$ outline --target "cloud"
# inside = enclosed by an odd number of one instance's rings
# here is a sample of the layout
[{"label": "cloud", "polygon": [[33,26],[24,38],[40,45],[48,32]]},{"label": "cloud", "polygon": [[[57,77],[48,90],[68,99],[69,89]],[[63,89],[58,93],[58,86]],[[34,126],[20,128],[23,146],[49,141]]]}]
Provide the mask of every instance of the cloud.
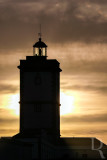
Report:
[{"label": "cloud", "polygon": [[[106,55],[107,47],[106,45],[107,41],[107,10],[106,8],[107,0],[72,0],[68,1],[64,0],[40,0],[42,1],[36,0],[37,1],[31,0],[32,1],[24,0],[0,0],[0,55],[3,55],[5,60],[1,61],[1,56],[0,59],[0,94],[11,93],[16,93],[18,89],[16,83],[12,84],[11,80],[18,79],[18,69],[15,67],[18,65],[19,55],[21,58],[25,55],[30,54],[32,55],[32,46],[34,42],[38,39],[39,26],[40,22],[42,26],[43,41],[44,39],[49,45],[48,51],[48,55],[52,53],[53,49],[53,56],[57,58],[61,64],[62,71],[62,75],[66,76],[69,75],[69,79],[66,80],[61,86],[61,88],[66,89],[76,90],[91,91],[96,91],[99,93],[107,93],[106,81],[107,65],[107,53]],[[98,114],[96,118],[93,114],[91,119],[89,115],[81,117],[81,116],[64,117],[61,121],[65,123],[78,122],[84,123],[89,122],[100,122],[100,121],[105,123],[106,119],[106,115],[99,116]],[[1,124],[7,123],[8,119],[4,120],[0,118]],[[83,75],[86,82],[80,79],[81,75]],[[99,77],[100,82],[96,84],[94,83]],[[88,75],[95,80],[90,80],[86,76]],[[9,81],[9,83],[3,83],[3,79]],[[14,62],[13,61],[13,55],[16,55]],[[78,76],[79,77],[73,79],[73,76]],[[7,63],[10,58],[11,63]],[[49,48],[52,48],[51,53]],[[68,83],[69,80],[72,83]],[[98,77],[96,75],[96,74],[100,76]],[[12,122],[15,120],[13,118]],[[9,55],[8,57],[5,55]],[[76,80],[80,80],[77,82]],[[95,46],[95,48],[92,47]]]},{"label": "cloud", "polygon": [[11,115],[11,109],[4,108],[0,108],[0,129],[6,129],[8,127],[9,128],[13,128],[13,127],[17,128],[18,127],[19,119],[20,118],[13,116],[15,115]]},{"label": "cloud", "polygon": [[84,115],[86,114],[80,115],[81,114],[76,115],[70,114],[72,115],[65,115],[61,116],[61,136],[70,137],[95,137],[99,138],[103,140],[103,142],[107,143],[107,137],[106,139],[107,131],[106,127],[107,125],[107,116],[106,112],[104,113],[95,114],[97,113],[93,114],[88,114]]},{"label": "cloud", "polygon": [[51,1],[51,2],[47,0],[43,1],[36,1],[34,4],[34,1],[28,2],[30,1],[25,1],[23,0],[23,4],[20,0],[17,4],[12,1],[10,2],[12,3],[4,3],[0,7],[0,34],[2,38],[0,38],[0,48],[5,48],[9,49],[16,48],[22,48],[31,47],[31,45],[34,39],[34,34],[36,31],[36,35],[39,31],[39,24],[42,23],[42,28],[44,36],[46,40],[47,41],[53,43],[60,43],[75,42],[79,41],[85,43],[91,43],[100,41],[106,44],[107,40],[107,34],[106,30],[107,26],[106,16],[107,12],[106,8],[104,4],[99,1],[94,1],[95,3],[93,8],[93,2],[89,1],[86,4],[86,1],[81,0],[73,1],[75,0],[67,1],[60,1],[62,0],[55,1]]},{"label": "cloud", "polygon": [[[102,5],[101,4],[103,5],[107,4],[107,1],[105,0],[88,0],[88,2],[98,4]],[[84,0],[84,1],[85,1],[86,0]]]},{"label": "cloud", "polygon": [[[77,73],[84,73],[86,74],[87,72],[90,73],[88,72],[93,73],[107,73],[106,67],[107,69],[107,64],[106,60],[97,60],[97,57],[96,60],[92,61],[88,61],[87,59],[78,61],[73,61],[73,59],[69,60],[71,59],[66,60],[69,62],[67,64],[66,61],[64,62],[63,63],[64,67],[64,71],[67,72],[71,71],[71,74],[75,73],[79,74]],[[65,63],[66,63],[65,65],[64,63]]]},{"label": "cloud", "polygon": [[12,93],[12,94],[17,92],[18,90],[18,86],[16,85],[2,84],[0,84],[0,94],[7,94]]},{"label": "cloud", "polygon": [[12,118],[0,118],[0,124],[1,126],[5,125],[9,124],[7,125],[12,124],[10,125],[18,123],[18,118],[14,118],[10,117]]},{"label": "cloud", "polygon": [[65,86],[62,86],[62,89],[70,90],[74,91],[72,90],[83,91],[87,92],[92,91],[100,93],[101,93],[105,94],[103,93],[107,94],[107,86],[102,86],[88,85],[69,85]]},{"label": "cloud", "polygon": [[92,115],[94,114],[84,115],[72,115],[68,116],[70,115],[65,116],[61,116],[61,123],[65,124],[64,123],[70,124],[71,122],[71,124],[75,122],[78,123],[95,123],[93,122],[98,123],[100,122],[107,123],[107,114],[106,113],[104,114],[100,114]]},{"label": "cloud", "polygon": [[83,128],[81,129],[66,129],[68,130],[64,129],[61,129],[61,133],[62,135],[66,135],[71,137],[72,135],[72,137],[77,136],[75,137],[81,136],[83,136],[88,137],[86,136],[90,137],[88,136],[93,137],[95,136],[98,137],[99,134],[101,136],[102,133],[104,136],[107,134],[107,130],[105,129],[89,129],[91,128],[87,129],[84,127],[84,130]]},{"label": "cloud", "polygon": [[0,55],[0,85],[3,85],[1,84],[5,85],[5,81],[7,81],[7,84],[13,84],[13,81],[19,79],[19,73],[18,75],[19,71],[17,67],[19,64],[19,58],[18,60],[19,56],[17,54],[15,58],[14,55],[7,55],[9,54],[5,55],[1,54],[3,55]]},{"label": "cloud", "polygon": [[18,132],[18,129],[0,129],[0,136],[3,135],[1,136],[5,136],[5,134],[9,136],[10,136],[11,133],[11,135]]}]

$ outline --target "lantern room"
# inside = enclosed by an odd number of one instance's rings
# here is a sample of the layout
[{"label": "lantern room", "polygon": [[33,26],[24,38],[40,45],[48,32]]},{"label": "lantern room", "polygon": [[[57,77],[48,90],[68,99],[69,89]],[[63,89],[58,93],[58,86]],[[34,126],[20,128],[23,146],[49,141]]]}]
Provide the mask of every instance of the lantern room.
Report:
[{"label": "lantern room", "polygon": [[40,37],[38,42],[36,42],[33,46],[33,55],[36,56],[47,56],[47,46],[42,40],[41,42],[41,37]]}]

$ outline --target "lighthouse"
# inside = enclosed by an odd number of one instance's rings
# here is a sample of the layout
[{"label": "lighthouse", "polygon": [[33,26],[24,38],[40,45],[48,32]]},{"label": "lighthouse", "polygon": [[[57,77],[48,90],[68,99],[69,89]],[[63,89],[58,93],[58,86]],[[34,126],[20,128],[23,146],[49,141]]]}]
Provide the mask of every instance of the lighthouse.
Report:
[{"label": "lighthouse", "polygon": [[32,56],[28,56],[27,55],[26,60],[20,60],[20,64],[18,67],[20,70],[20,132],[18,135],[22,137],[34,137],[40,135],[41,133],[45,133],[48,137],[49,136],[56,138],[60,138],[60,74],[61,70],[60,68],[60,64],[57,60],[53,59],[48,59],[47,56],[47,45],[42,41],[41,36],[40,36],[38,41],[33,45],[33,54]]}]

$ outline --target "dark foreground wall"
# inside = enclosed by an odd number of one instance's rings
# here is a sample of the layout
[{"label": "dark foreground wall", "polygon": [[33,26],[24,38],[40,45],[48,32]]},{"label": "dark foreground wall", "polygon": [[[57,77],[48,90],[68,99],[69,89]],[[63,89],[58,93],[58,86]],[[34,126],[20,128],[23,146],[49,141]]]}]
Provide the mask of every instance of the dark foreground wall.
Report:
[{"label": "dark foreground wall", "polygon": [[93,149],[95,150],[92,150],[92,139],[90,138],[60,138],[57,142],[57,143],[46,141],[48,140],[39,137],[39,138],[32,139],[32,138],[23,139],[3,138],[0,139],[0,160],[46,160],[50,159],[59,160],[88,160],[99,160],[103,159],[106,160],[107,158],[107,146],[103,144],[101,146],[101,142],[99,140],[95,139],[94,140],[94,144]]}]

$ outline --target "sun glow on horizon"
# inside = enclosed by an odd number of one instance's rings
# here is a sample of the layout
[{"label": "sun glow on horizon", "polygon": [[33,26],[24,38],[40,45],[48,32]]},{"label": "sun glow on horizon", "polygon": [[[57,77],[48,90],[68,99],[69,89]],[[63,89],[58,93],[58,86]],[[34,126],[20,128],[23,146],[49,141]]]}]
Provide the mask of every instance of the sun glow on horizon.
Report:
[{"label": "sun glow on horizon", "polygon": [[18,116],[19,114],[19,102],[18,104],[19,100],[19,94],[13,94],[15,95],[11,95],[9,99],[9,103],[8,108],[11,109],[12,109],[12,113]]},{"label": "sun glow on horizon", "polygon": [[[60,114],[62,115],[69,114],[73,112],[74,112],[75,107],[74,104],[74,96],[65,94],[64,92],[60,92],[60,99],[61,103]],[[19,116],[19,102],[18,104],[19,100],[19,94],[13,94],[15,95],[10,95],[9,97],[9,101],[8,108],[11,109],[11,113],[17,116]]]},{"label": "sun glow on horizon", "polygon": [[70,113],[74,112],[75,107],[74,106],[74,96],[68,95],[62,92],[60,92],[60,97],[61,105],[60,114],[62,115],[66,114],[70,114]]},{"label": "sun glow on horizon", "polygon": [[[61,102],[60,113],[61,115],[70,114],[75,112],[74,97],[74,96],[66,94],[67,93],[61,92],[60,93],[60,104]],[[3,106],[6,108],[8,108],[10,111],[10,113],[16,116],[19,116],[20,112],[19,114],[19,102],[18,104],[19,100],[19,94],[15,94],[13,95],[7,95],[4,99],[2,105]]]}]

